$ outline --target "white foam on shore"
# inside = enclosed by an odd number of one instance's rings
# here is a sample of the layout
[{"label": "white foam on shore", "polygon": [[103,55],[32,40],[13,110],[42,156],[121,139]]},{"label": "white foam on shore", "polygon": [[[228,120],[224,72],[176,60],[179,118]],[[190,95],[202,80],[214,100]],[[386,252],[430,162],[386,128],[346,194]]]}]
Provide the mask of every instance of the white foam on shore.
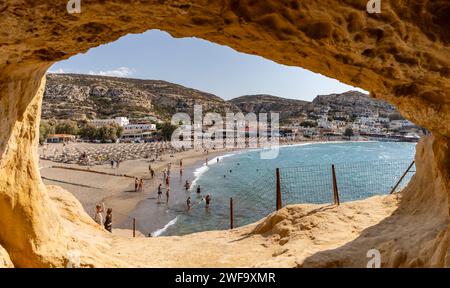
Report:
[{"label": "white foam on shore", "polygon": [[168,223],[162,228],[152,233],[151,234],[152,237],[158,237],[163,233],[171,226],[175,225],[178,220],[178,216],[172,220]]},{"label": "white foam on shore", "polygon": [[210,160],[208,160],[208,165],[207,167],[206,163],[201,166],[194,171],[193,173],[195,177],[195,178],[192,182],[189,191],[192,191],[197,182],[202,175],[209,170],[209,167],[214,165],[218,163],[217,161],[219,158],[219,161],[223,159],[224,158],[230,157],[236,155],[236,153],[232,153],[228,154],[216,157]]}]

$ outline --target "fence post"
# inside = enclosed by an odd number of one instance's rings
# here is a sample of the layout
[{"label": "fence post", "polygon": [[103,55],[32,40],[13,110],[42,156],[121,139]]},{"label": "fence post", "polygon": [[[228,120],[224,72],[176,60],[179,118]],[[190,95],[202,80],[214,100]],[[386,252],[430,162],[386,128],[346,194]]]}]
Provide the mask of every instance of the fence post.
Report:
[{"label": "fence post", "polygon": [[276,168],[276,209],[277,211],[281,209],[282,207],[281,189],[280,171],[280,169],[278,168]]},{"label": "fence post", "polygon": [[338,205],[339,207],[340,203],[339,194],[337,183],[337,179],[335,170],[335,166],[333,163],[332,168],[333,186],[334,204]]},{"label": "fence post", "polygon": [[136,237],[136,218],[133,218],[133,238]]},{"label": "fence post", "polygon": [[413,161],[404,173],[396,184],[391,191],[390,194],[393,194],[403,180],[407,174],[411,169],[414,166],[415,162],[416,161]]},{"label": "fence post", "polygon": [[233,202],[233,198],[230,198],[230,229],[234,229],[234,215]]}]

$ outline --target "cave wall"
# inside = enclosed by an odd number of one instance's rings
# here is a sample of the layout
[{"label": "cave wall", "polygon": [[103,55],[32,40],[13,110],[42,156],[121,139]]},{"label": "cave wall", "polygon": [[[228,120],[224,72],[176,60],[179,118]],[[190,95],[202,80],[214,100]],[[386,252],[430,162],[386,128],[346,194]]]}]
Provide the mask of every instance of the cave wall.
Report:
[{"label": "cave wall", "polygon": [[[443,0],[382,1],[382,14],[370,14],[366,12],[366,0],[318,0],[312,1],[280,0],[177,0],[105,1],[81,0],[81,14],[69,14],[66,10],[67,0],[47,0],[35,1],[9,0],[0,2],[1,21],[0,46],[0,243],[7,251],[16,266],[45,266],[60,265],[64,260],[62,256],[51,258],[47,255],[62,255],[67,248],[58,244],[65,235],[40,179],[36,152],[39,117],[45,72],[51,64],[105,43],[111,42],[129,33],[140,33],[150,29],[161,29],[177,37],[197,37],[232,47],[238,51],[262,56],[282,64],[302,67],[369,91],[373,97],[386,100],[394,104],[405,117],[430,130],[434,136],[427,149],[436,151],[435,163],[447,194],[450,189],[449,177],[450,97],[450,23],[449,18],[450,2]],[[410,191],[425,194],[434,192],[415,189],[410,187]]]}]

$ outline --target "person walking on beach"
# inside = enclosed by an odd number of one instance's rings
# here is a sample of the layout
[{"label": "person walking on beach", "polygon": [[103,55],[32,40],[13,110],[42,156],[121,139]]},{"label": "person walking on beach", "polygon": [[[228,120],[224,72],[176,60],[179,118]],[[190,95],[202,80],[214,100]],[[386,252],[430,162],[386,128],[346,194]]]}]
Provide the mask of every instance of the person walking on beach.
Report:
[{"label": "person walking on beach", "polygon": [[111,169],[115,168],[114,167],[115,162],[112,158],[110,162],[111,166]]},{"label": "person walking on beach", "polygon": [[151,179],[155,178],[154,177],[154,171],[152,168],[150,171]]},{"label": "person walking on beach", "polygon": [[112,233],[112,208],[108,208],[106,218],[104,224],[104,228],[108,231]]},{"label": "person walking on beach", "polygon": [[183,161],[184,160],[180,159],[180,169],[182,169],[183,165]]},{"label": "person walking on beach", "polygon": [[140,179],[139,186],[139,191],[142,192],[143,192],[144,186],[144,179]]},{"label": "person walking on beach", "polygon": [[135,179],[135,192],[137,192],[139,187],[139,181],[137,177]]},{"label": "person walking on beach", "polygon": [[170,184],[170,177],[168,174],[165,180],[167,188]]},{"label": "person walking on beach", "polygon": [[163,170],[163,179],[165,180],[167,176],[166,170]]},{"label": "person walking on beach", "polygon": [[94,219],[97,224],[102,225],[103,221],[103,213],[105,209],[105,207],[104,203],[101,203],[96,205],[96,210],[95,217]]},{"label": "person walking on beach", "polygon": [[208,158],[206,158],[205,163],[207,167],[208,165]]},{"label": "person walking on beach", "polygon": [[188,197],[187,201],[186,201],[188,209],[189,211],[191,208],[191,197]]},{"label": "person walking on beach", "polygon": [[182,177],[183,173],[183,169],[181,167],[180,169],[180,179]]},{"label": "person walking on beach", "polygon": [[158,202],[159,204],[161,199],[162,193],[162,184],[159,184],[158,189]]},{"label": "person walking on beach", "polygon": [[206,205],[205,208],[208,209],[210,205],[211,200],[211,196],[209,194],[205,197],[205,201]]},{"label": "person walking on beach", "polygon": [[152,168],[151,163],[148,168],[150,174],[151,174]]}]

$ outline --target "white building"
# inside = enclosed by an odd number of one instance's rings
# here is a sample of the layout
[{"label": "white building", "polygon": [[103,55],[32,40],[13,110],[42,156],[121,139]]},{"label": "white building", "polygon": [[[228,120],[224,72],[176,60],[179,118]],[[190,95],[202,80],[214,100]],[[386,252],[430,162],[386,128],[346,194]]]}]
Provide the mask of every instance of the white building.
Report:
[{"label": "white building", "polygon": [[126,117],[117,117],[113,119],[95,119],[90,121],[90,123],[98,128],[104,126],[115,124],[120,125],[118,126],[123,127],[129,124],[129,119]]},{"label": "white building", "polygon": [[329,120],[328,122],[328,117],[326,116],[322,116],[321,120],[320,118],[318,122],[318,127],[321,128],[330,129],[332,128],[332,124]]},{"label": "white building", "polygon": [[124,135],[137,134],[145,132],[156,131],[156,125],[154,124],[129,124],[124,126],[124,130],[123,133]]}]

